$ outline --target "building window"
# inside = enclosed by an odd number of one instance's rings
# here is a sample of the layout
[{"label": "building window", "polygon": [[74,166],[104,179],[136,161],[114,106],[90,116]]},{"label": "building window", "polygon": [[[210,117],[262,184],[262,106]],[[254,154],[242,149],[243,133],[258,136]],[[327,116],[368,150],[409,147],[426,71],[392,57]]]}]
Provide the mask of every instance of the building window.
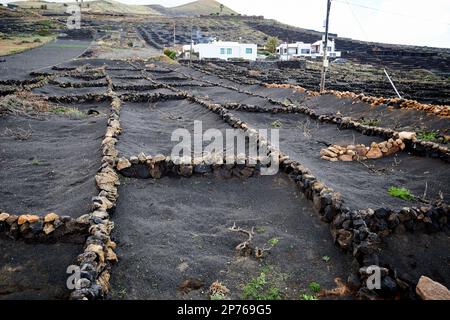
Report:
[{"label": "building window", "polygon": [[310,54],[310,49],[301,49],[301,54]]},{"label": "building window", "polygon": [[327,51],[332,51],[331,46],[328,46],[327,49]]},{"label": "building window", "polygon": [[220,54],[225,54],[225,48],[220,48]]},{"label": "building window", "polygon": [[252,48],[246,48],[245,53],[248,54],[252,54]]},{"label": "building window", "polygon": [[227,55],[231,55],[232,53],[232,48],[227,48]]}]

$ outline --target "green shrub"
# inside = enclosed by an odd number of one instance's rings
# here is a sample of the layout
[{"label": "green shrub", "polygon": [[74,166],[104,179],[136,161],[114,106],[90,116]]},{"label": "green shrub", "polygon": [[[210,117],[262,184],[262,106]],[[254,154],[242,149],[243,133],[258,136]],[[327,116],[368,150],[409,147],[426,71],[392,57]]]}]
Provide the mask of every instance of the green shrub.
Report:
[{"label": "green shrub", "polygon": [[388,194],[394,197],[401,198],[399,199],[407,200],[409,201],[414,199],[414,197],[409,190],[403,187],[393,187],[393,186],[388,189]]},{"label": "green shrub", "polygon": [[320,284],[314,281],[309,284],[309,288],[312,292],[317,293],[321,290],[321,288]]},{"label": "green shrub", "polygon": [[425,131],[423,132],[418,133],[418,136],[417,136],[419,140],[427,141],[431,141],[432,142],[437,140],[438,138],[438,133],[435,131],[428,131],[430,132]]},{"label": "green shrub", "polygon": [[175,60],[177,53],[176,55],[176,51],[168,49],[164,49],[164,54],[170,58],[170,59]]},{"label": "green shrub", "polygon": [[254,278],[244,287],[243,292],[243,299],[262,300],[281,300],[280,290],[274,286],[270,285],[269,281],[268,281],[264,272],[261,272],[259,276]]},{"label": "green shrub", "polygon": [[51,35],[51,31],[47,29],[41,29],[36,32],[37,34],[37,35],[45,37],[43,36],[49,36]]}]

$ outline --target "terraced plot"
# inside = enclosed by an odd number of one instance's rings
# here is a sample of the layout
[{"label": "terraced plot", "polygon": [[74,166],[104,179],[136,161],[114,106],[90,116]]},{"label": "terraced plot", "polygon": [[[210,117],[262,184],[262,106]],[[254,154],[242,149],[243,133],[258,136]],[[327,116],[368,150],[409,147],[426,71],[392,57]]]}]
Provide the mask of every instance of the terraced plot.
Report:
[{"label": "terraced plot", "polygon": [[[327,290],[338,284],[347,288],[339,298],[417,298],[414,292],[419,276],[426,275],[448,285],[448,273],[441,263],[449,260],[448,238],[449,154],[445,141],[405,141],[403,149],[383,158],[331,162],[321,158],[321,149],[333,144],[342,145],[377,142],[399,135],[397,130],[419,126],[443,132],[446,123],[441,116],[413,108],[389,110],[391,117],[386,115],[387,105],[374,108],[361,102],[353,104],[332,95],[318,97],[287,88],[270,88],[261,83],[250,84],[203,69],[145,61],[119,61],[103,59],[77,59],[47,70],[32,87],[23,87],[33,99],[15,100],[10,96],[1,99],[0,140],[1,160],[4,164],[0,219],[1,243],[7,249],[0,259],[0,298],[143,299],[209,299],[209,286],[218,279],[227,298],[269,298],[302,299],[304,294],[325,298],[337,298]],[[173,130],[183,128],[192,133],[195,120],[202,121],[203,131],[216,128],[221,133],[233,128],[249,138],[273,144],[252,129],[280,129],[279,157],[276,148],[267,149],[281,161],[276,175],[262,176],[263,164],[246,162],[207,163],[198,159],[181,164],[169,157],[173,144],[170,138]],[[384,268],[380,290],[367,289],[365,267],[375,265]],[[64,289],[65,270],[70,265],[81,268],[76,288]],[[415,197],[409,200],[392,197],[387,191],[390,186],[407,187]],[[43,274],[34,285],[23,272],[32,262]],[[260,292],[250,291],[252,280],[267,276],[267,286]],[[362,125],[363,118],[380,117],[381,126]],[[31,256],[34,250],[54,252],[48,256]],[[311,292],[310,282],[319,282],[321,289]],[[19,263],[13,264],[14,254],[20,255]],[[410,120],[411,116],[421,114],[423,119]],[[90,86],[91,81],[102,82],[101,86]],[[47,278],[48,273],[57,273],[56,278]],[[51,267],[48,262],[53,259],[59,262]],[[16,244],[19,252],[11,251]]]}]

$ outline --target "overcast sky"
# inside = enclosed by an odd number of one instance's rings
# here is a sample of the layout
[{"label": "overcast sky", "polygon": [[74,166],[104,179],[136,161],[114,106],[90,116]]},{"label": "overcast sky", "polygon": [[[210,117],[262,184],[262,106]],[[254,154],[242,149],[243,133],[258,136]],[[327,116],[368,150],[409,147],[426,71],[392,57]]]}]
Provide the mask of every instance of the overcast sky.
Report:
[{"label": "overcast sky", "polygon": [[[403,44],[432,46],[450,48],[450,0],[431,0],[423,1],[413,0],[332,0],[330,20],[330,32],[336,33],[340,36],[363,40]],[[322,31],[326,10],[326,0],[221,0],[223,4],[240,13],[250,15],[263,15],[291,25]],[[165,6],[173,6],[190,2],[190,0],[120,0],[120,2],[132,4],[161,4]],[[0,2],[9,2],[4,0],[0,0]]]}]

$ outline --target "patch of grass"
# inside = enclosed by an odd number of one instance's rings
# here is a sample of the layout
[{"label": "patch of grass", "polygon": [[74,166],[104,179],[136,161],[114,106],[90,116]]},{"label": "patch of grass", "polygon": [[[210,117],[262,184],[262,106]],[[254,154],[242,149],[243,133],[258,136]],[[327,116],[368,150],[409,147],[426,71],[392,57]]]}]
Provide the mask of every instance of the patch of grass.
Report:
[{"label": "patch of grass", "polygon": [[328,262],[332,259],[328,256],[326,255],[322,257],[322,259],[324,262]]},{"label": "patch of grass", "polygon": [[281,295],[279,289],[274,286],[267,278],[265,272],[261,272],[258,276],[250,280],[250,282],[246,284],[243,290],[243,299],[262,300],[281,300]]},{"label": "patch of grass", "polygon": [[375,118],[373,119],[362,119],[360,122],[361,124],[369,126],[379,126],[381,122],[379,119],[375,119]]},{"label": "patch of grass", "polygon": [[73,119],[79,119],[84,117],[85,115],[86,114],[76,108],[64,107],[56,107],[51,109],[50,108],[50,112],[67,116]]},{"label": "patch of grass", "polygon": [[49,36],[53,33],[48,29],[46,29],[44,28],[39,30],[35,33],[38,35],[43,37],[48,36]]},{"label": "patch of grass", "polygon": [[164,55],[165,55],[171,59],[174,60],[176,59],[176,55],[177,55],[176,51],[168,49],[164,49]]},{"label": "patch of grass", "polygon": [[225,300],[225,296],[224,294],[220,292],[217,292],[210,295],[210,300]]},{"label": "patch of grass", "polygon": [[270,124],[272,128],[279,128],[283,125],[282,124],[279,120],[276,120],[274,121]]},{"label": "patch of grass", "polygon": [[31,164],[36,166],[40,165],[40,161],[36,159],[33,159],[31,162]]},{"label": "patch of grass", "polygon": [[312,292],[316,293],[320,292],[321,288],[320,284],[314,281],[310,283],[309,284],[308,286],[309,288]]},{"label": "patch of grass", "polygon": [[122,300],[126,299],[127,294],[126,289],[120,289],[122,290],[118,291],[117,296],[120,298],[118,299],[122,299]]},{"label": "patch of grass", "polygon": [[300,296],[300,300],[318,300],[314,295],[308,294],[303,294]]},{"label": "patch of grass", "polygon": [[409,201],[413,200],[415,198],[407,188],[401,187],[397,187],[391,186],[388,190],[388,194],[394,197]]},{"label": "patch of grass", "polygon": [[273,247],[275,246],[279,243],[279,239],[277,238],[273,238],[269,240],[268,241],[267,243],[271,246]]},{"label": "patch of grass", "polygon": [[426,131],[418,133],[417,138],[420,140],[426,141],[430,141],[433,142],[438,140],[438,136],[439,136],[437,132],[435,131]]},{"label": "patch of grass", "polygon": [[53,40],[56,37],[53,35],[41,36],[37,34],[15,34],[13,35],[9,35],[4,37],[0,37],[0,56],[5,55],[9,55],[19,53],[29,49],[31,49]]},{"label": "patch of grass", "polygon": [[264,233],[266,230],[266,228],[264,227],[258,227],[254,230],[258,233]]}]

